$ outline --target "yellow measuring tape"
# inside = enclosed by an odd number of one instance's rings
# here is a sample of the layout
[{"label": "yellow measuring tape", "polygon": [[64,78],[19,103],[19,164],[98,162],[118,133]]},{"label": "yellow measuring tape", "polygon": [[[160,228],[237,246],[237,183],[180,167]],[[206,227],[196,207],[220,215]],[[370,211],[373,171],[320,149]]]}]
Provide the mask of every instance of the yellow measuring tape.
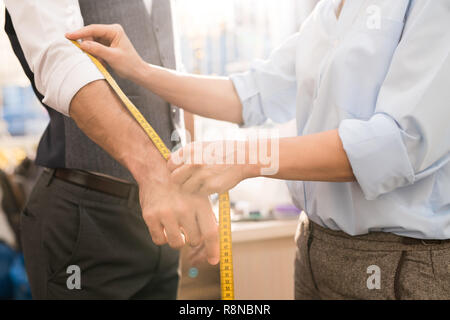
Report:
[{"label": "yellow measuring tape", "polygon": [[[232,250],[231,229],[230,206],[229,197],[228,193],[219,194],[219,224],[220,246],[220,269],[221,295],[223,300],[234,300],[234,278],[233,273]],[[103,75],[109,84],[119,97],[125,106],[143,129],[152,141],[163,157],[168,160],[171,152],[156,132],[140,112],[123,92],[115,80],[102,64],[93,56],[85,52]],[[72,41],[78,48],[82,49],[77,41]]]}]

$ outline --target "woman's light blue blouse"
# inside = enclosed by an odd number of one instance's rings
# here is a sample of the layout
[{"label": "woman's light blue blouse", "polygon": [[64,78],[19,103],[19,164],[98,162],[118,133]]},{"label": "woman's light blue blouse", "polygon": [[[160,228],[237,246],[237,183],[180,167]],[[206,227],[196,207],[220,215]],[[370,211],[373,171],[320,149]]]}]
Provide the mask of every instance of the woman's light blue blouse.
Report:
[{"label": "woman's light blue blouse", "polygon": [[268,119],[281,123],[296,117],[299,135],[305,135],[334,129],[338,129],[357,181],[352,183],[307,182],[297,181],[288,183],[295,204],[307,212],[310,219],[323,226],[355,235],[376,231],[390,232],[404,236],[427,239],[450,239],[450,0],[347,0],[338,20],[336,14],[338,0],[322,0],[300,30],[275,51],[268,60],[257,62],[249,72],[232,76],[232,80],[243,104],[243,115],[246,126],[260,125]]}]

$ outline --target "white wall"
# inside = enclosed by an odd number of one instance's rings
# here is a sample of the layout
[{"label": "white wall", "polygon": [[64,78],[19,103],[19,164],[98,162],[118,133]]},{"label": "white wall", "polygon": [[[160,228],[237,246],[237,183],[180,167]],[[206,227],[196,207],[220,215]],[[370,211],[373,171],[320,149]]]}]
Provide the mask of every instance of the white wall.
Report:
[{"label": "white wall", "polygon": [[19,62],[13,52],[8,39],[4,30],[4,16],[5,18],[4,10],[5,10],[3,1],[0,0],[0,62],[0,86],[8,84],[13,85],[17,85],[24,86],[30,83],[24,74]]}]

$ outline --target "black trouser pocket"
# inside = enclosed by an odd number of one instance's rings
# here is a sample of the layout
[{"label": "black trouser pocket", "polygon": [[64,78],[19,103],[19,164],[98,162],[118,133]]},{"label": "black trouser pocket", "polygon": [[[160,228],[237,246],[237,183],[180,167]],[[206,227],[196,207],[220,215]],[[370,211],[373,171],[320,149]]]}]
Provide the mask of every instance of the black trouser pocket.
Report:
[{"label": "black trouser pocket", "polygon": [[44,172],[38,181],[30,196],[26,207],[21,216],[21,240],[24,253],[26,267],[32,293],[34,299],[47,299],[47,285],[49,280],[65,271],[66,266],[70,261],[75,251],[79,236],[79,228],[80,224],[78,200],[74,192],[55,184],[48,185],[48,174]]},{"label": "black trouser pocket", "polygon": [[[69,221],[53,221],[49,223],[55,227],[47,226],[48,232],[44,237],[44,241],[48,257],[48,267],[49,275],[47,283],[47,299],[77,299],[90,298],[93,292],[98,292],[104,283],[99,283],[109,274],[104,270],[107,270],[108,263],[113,261],[114,251],[112,247],[108,245],[104,237],[101,229],[97,228],[91,217],[82,205],[78,205],[76,214],[71,212]],[[79,277],[79,287],[73,287],[73,279],[70,278],[78,271],[77,277]],[[62,230],[66,229],[67,233]]]},{"label": "black trouser pocket", "polygon": [[22,213],[20,218],[21,240],[21,244],[25,259],[25,264],[33,299],[41,299],[45,298],[45,284],[46,280],[45,275],[46,271],[43,257],[42,244],[41,238],[42,234],[41,221],[25,209]]},{"label": "black trouser pocket", "polygon": [[76,256],[76,253],[78,249],[82,227],[82,220],[78,205],[73,208],[66,208],[65,212],[60,212],[46,219],[46,223],[44,224],[43,245],[46,254],[47,270],[47,280],[51,281],[59,276],[63,275],[65,277],[68,265],[71,265]]}]

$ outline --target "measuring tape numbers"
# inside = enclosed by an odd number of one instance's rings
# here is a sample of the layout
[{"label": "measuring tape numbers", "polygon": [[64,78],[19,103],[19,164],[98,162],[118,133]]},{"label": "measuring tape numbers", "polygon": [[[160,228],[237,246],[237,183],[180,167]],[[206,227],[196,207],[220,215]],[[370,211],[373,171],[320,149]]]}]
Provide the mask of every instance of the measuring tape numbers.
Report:
[{"label": "measuring tape numbers", "polygon": [[[220,247],[220,273],[221,295],[223,300],[234,300],[234,280],[232,254],[231,223],[229,193],[224,193],[219,195],[219,225]],[[124,105],[146,133],[163,157],[168,160],[171,152],[156,132],[140,112],[124,93],[111,75],[103,65],[93,56],[85,52],[103,75],[108,83],[119,97]],[[71,42],[81,49],[79,42],[73,41]]]}]

